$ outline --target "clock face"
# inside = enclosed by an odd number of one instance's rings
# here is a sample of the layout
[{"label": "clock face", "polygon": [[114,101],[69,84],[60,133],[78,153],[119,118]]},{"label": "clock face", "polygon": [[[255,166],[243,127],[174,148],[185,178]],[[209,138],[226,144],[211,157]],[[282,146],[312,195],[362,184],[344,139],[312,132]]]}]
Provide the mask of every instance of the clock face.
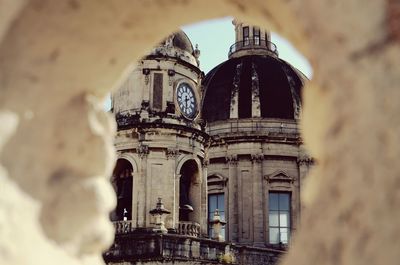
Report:
[{"label": "clock face", "polygon": [[178,86],[176,91],[177,101],[180,111],[186,118],[191,119],[195,118],[197,111],[197,104],[195,94],[192,87],[189,84],[185,83],[180,83]]}]

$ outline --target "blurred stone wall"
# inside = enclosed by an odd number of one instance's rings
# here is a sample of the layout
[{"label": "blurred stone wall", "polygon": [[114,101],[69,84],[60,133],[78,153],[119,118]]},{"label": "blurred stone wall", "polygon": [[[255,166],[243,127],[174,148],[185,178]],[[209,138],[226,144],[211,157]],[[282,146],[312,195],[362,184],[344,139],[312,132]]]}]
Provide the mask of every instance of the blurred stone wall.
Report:
[{"label": "blurred stone wall", "polygon": [[400,88],[399,3],[393,0],[363,1],[359,0],[339,1],[317,0],[302,1],[260,0],[151,0],[87,1],[67,0],[0,0],[0,144],[2,149],[0,179],[0,264],[102,264],[101,253],[112,241],[112,228],[108,220],[108,212],[115,203],[108,180],[113,166],[114,154],[112,145],[115,128],[111,118],[102,112],[99,101],[120,79],[122,72],[152,46],[181,25],[232,14],[242,20],[260,24],[285,36],[310,59],[314,72],[313,79],[305,90],[303,129],[308,150],[319,160],[303,194],[307,205],[303,215],[302,225],[283,264],[398,264],[400,240],[400,166],[398,162],[400,155]]}]

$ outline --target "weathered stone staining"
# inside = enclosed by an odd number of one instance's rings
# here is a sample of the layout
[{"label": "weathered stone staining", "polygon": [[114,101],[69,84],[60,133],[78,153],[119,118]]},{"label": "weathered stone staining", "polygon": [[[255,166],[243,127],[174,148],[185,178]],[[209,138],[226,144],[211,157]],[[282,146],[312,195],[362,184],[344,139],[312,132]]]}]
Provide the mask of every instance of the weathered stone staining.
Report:
[{"label": "weathered stone staining", "polygon": [[[74,229],[67,220],[74,219],[91,220],[83,228],[82,236],[94,239],[90,252],[82,256],[82,245],[73,241],[59,244],[43,232],[46,227],[38,220],[45,201],[43,197],[54,193],[46,184],[52,174],[69,166],[78,177],[96,176],[107,179],[112,171],[112,145],[114,134],[111,119],[101,115],[85,100],[75,100],[90,94],[103,98],[129,63],[140,58],[147,50],[170,32],[182,25],[206,19],[231,15],[274,30],[287,37],[308,57],[314,68],[314,77],[304,92],[302,128],[304,138],[313,156],[318,158],[318,163],[307,180],[307,186],[302,193],[306,207],[302,217],[302,225],[283,264],[397,264],[400,257],[398,246],[400,241],[398,186],[400,146],[398,117],[400,93],[396,85],[400,83],[397,1],[393,0],[359,1],[348,1],[338,4],[329,0],[293,1],[264,1],[260,0],[236,1],[143,1],[121,0],[102,4],[98,1],[0,0],[0,100],[1,112],[13,113],[18,126],[2,149],[1,163],[6,172],[1,171],[0,216],[0,261],[6,264],[59,264],[103,264],[100,254],[109,243],[113,234],[110,224],[99,225],[96,221],[108,219],[108,203],[113,203],[112,191],[106,184],[97,190],[95,198],[87,197],[80,199],[96,202],[95,214],[60,210],[57,218],[66,220],[60,228],[64,234]],[[1,115],[0,138],[4,142],[10,128],[15,128],[15,123]],[[300,159],[301,172],[307,171]],[[88,123],[87,115],[92,116],[92,122]]]},{"label": "weathered stone staining", "polygon": [[[286,248],[299,222],[300,204],[299,166],[297,160],[306,155],[301,148],[302,144],[294,112],[293,91],[301,91],[304,80],[295,70],[283,70],[287,63],[278,60],[276,47],[267,39],[261,38],[258,27],[234,21],[237,38],[234,49],[230,49],[230,59],[209,72],[201,83],[203,75],[199,71],[199,58],[192,60],[195,54],[190,41],[183,32],[174,33],[156,47],[151,54],[145,56],[131,75],[123,85],[112,94],[112,104],[118,127],[118,132],[115,143],[119,157],[112,179],[117,195],[117,208],[111,215],[116,229],[115,244],[104,254],[105,262],[115,264],[125,261],[150,263],[155,260],[163,260],[162,264],[171,264],[180,260],[202,262],[206,264],[218,262],[217,256],[229,256],[239,264],[262,264],[268,258],[267,264],[273,264]],[[158,252],[151,251],[154,233],[161,233],[162,242],[169,242],[171,235],[179,235],[180,239],[195,237],[190,252],[183,251],[180,243],[162,243]],[[133,243],[139,236],[145,250],[132,254]],[[172,211],[160,211],[158,206],[153,209],[156,197]],[[177,258],[171,257],[164,251],[169,248],[176,249]],[[126,182],[127,177],[119,172],[130,172],[130,178],[139,179],[133,182]],[[231,105],[220,104],[222,93],[231,97],[225,101]],[[142,117],[143,103],[147,98],[146,117]],[[278,201],[268,202],[269,198],[283,198],[280,206]],[[130,193],[122,186],[117,183],[128,184]],[[131,164],[126,158],[127,154],[135,161]],[[125,97],[136,97],[136,104]],[[220,251],[223,244],[230,253]],[[289,110],[280,108],[288,102]],[[188,76],[188,70],[199,75]],[[194,252],[202,252],[199,256],[189,254]],[[141,79],[141,74],[145,75],[149,81]],[[137,172],[133,172],[134,165],[138,165]],[[243,246],[247,249],[246,253],[240,250]],[[163,81],[168,75],[168,83]],[[308,168],[302,173],[304,178]],[[268,32],[262,31],[267,38]],[[205,103],[199,108],[200,101]]]}]

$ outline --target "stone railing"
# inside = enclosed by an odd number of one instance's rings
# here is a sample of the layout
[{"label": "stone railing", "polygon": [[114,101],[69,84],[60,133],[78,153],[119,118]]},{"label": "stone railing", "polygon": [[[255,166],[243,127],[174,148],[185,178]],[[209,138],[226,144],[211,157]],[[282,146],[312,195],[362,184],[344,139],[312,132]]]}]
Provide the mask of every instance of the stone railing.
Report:
[{"label": "stone railing", "polygon": [[299,125],[294,121],[275,119],[232,119],[230,120],[213,122],[208,124],[206,131],[212,136],[217,136],[221,137],[233,134],[237,135],[238,134],[252,134],[275,135],[300,135]]},{"label": "stone railing", "polygon": [[144,262],[167,260],[176,262],[176,264],[189,264],[188,262],[197,262],[192,264],[221,264],[246,265],[250,264],[255,265],[275,265],[281,256],[285,251],[268,248],[261,248],[238,246],[225,242],[219,242],[211,239],[199,238],[184,235],[174,234],[166,234],[135,230],[131,233],[127,234],[117,234],[113,245],[102,255],[107,265],[108,264],[127,262],[134,263],[139,261]]},{"label": "stone railing", "polygon": [[178,225],[178,234],[190,236],[197,237],[200,235],[200,226],[198,223],[194,222],[184,221],[180,221]]},{"label": "stone railing", "polygon": [[115,234],[124,234],[132,232],[134,228],[133,229],[132,221],[128,220],[126,221],[114,221],[113,224],[115,228]]}]

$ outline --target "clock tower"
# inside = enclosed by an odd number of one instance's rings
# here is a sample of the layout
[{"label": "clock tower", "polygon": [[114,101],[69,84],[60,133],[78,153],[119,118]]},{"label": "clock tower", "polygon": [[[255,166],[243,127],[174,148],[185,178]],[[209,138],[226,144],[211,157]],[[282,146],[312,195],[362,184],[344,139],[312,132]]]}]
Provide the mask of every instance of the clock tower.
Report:
[{"label": "clock tower", "polygon": [[199,50],[193,48],[192,44],[184,32],[180,31],[173,34],[160,43],[131,70],[127,79],[112,95],[112,111],[116,118],[118,129],[115,144],[118,155],[116,166],[111,180],[116,191],[118,200],[116,209],[111,215],[111,219],[117,224],[121,221],[130,223],[132,229],[138,228],[150,230],[155,229],[156,220],[150,213],[161,199],[164,206],[171,213],[166,216],[165,223],[166,230],[196,236],[207,233],[206,214],[206,175],[204,146],[208,138],[201,125],[199,117],[199,107],[202,96],[200,85],[203,74],[199,68]]}]

